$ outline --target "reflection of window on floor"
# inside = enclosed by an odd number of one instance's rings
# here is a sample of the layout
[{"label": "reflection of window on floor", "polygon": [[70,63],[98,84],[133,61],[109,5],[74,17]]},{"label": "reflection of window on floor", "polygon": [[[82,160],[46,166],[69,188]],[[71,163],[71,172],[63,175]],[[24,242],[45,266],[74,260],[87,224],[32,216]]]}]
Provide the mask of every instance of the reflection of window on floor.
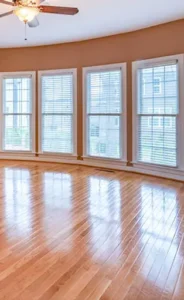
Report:
[{"label": "reflection of window on floor", "polygon": [[99,145],[99,149],[100,153],[106,153],[106,144],[104,143],[100,143]]},{"label": "reflection of window on floor", "polygon": [[21,236],[25,236],[28,238],[32,231],[32,220],[33,222],[31,199],[30,195],[31,193],[31,182],[30,171],[25,169],[21,169],[5,167],[4,172],[4,182],[5,204],[4,210],[5,216],[5,222],[7,226],[7,230],[6,233],[8,238],[12,238],[12,226],[15,226],[14,237],[19,239]]},{"label": "reflection of window on floor", "polygon": [[[50,213],[50,204],[54,210],[54,208],[60,208],[62,207],[67,208],[69,208],[71,205],[72,190],[71,185],[71,176],[70,174],[51,172],[45,172],[43,177],[44,191],[45,207]],[[62,197],[59,196],[62,195]]]},{"label": "reflection of window on floor", "polygon": [[[164,276],[165,267],[168,270],[171,266],[171,262],[175,256],[180,243],[180,239],[177,235],[178,221],[177,216],[179,211],[178,210],[177,194],[175,190],[171,188],[161,188],[158,183],[157,186],[150,183],[148,184],[142,184],[141,189],[141,204],[142,202],[141,211],[141,230],[142,234],[141,243],[145,245],[143,248],[142,255],[146,260],[143,266],[143,273],[147,271],[150,266],[150,261],[154,261],[155,257],[155,252],[150,250],[148,259],[148,254],[147,245],[153,245],[153,248],[159,251],[160,263],[159,268],[151,268],[152,276],[149,278],[157,278],[156,286],[162,285],[162,276]],[[181,267],[180,263],[177,264],[177,259],[174,267],[174,271],[177,274]]]},{"label": "reflection of window on floor", "polygon": [[[117,225],[117,223],[109,222],[112,221],[120,221],[122,216],[121,211],[121,195],[120,182],[117,180],[108,179],[104,177],[98,176],[89,176],[88,180],[89,192],[88,190],[89,195],[88,200],[89,198],[89,204],[88,208],[90,212],[91,217],[94,218],[99,218],[104,221],[107,221],[108,225]],[[110,200],[112,196],[114,200],[112,204]],[[102,228],[106,223],[107,222],[102,222]],[[99,228],[95,227],[98,232]]]},{"label": "reflection of window on floor", "polygon": [[[69,224],[72,224],[73,220],[71,217],[71,209],[73,204],[72,201],[72,178],[71,174],[65,173],[64,171],[60,172],[54,171],[47,171],[42,173],[42,180],[44,203],[44,213],[43,224],[45,240],[48,245],[46,246],[50,247],[49,244],[50,244],[47,238],[49,236],[51,228],[55,228],[61,225],[61,217],[63,222],[69,222]],[[72,249],[73,245],[72,234],[72,227],[68,228],[67,232],[68,236],[66,240],[63,240],[60,249],[62,251],[68,251]],[[51,221],[54,217],[54,223]]]},{"label": "reflection of window on floor", "polygon": [[90,136],[96,137],[99,137],[99,126],[93,126],[91,127]]},{"label": "reflection of window on floor", "polygon": [[[177,223],[176,221],[177,209],[176,194],[175,190],[169,190],[164,188],[160,189],[160,187],[153,187],[152,185],[144,184],[141,187],[141,194],[142,208],[141,212],[142,216],[142,228],[145,232],[145,234],[149,235],[153,238],[164,240],[164,242],[170,242],[175,232]],[[145,199],[149,201],[148,205],[145,211],[145,202],[144,204]],[[150,225],[148,226],[145,222],[146,218],[150,220]],[[172,218],[168,219],[167,217],[171,214]],[[172,211],[171,209],[172,206]]]}]

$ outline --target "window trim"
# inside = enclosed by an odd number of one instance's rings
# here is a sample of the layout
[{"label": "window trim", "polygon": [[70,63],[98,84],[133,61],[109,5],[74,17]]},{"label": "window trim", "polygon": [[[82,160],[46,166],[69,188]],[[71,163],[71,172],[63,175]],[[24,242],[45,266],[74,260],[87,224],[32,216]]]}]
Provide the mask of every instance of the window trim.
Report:
[{"label": "window trim", "polygon": [[[44,156],[68,157],[77,156],[77,68],[72,68],[68,69],[59,69],[38,71],[38,154]],[[67,74],[72,72],[73,76],[73,115],[72,113],[73,119],[73,152],[71,153],[50,152],[46,152],[42,150],[42,142],[41,144],[42,138],[42,111],[41,107],[42,103],[42,91],[41,80],[42,76],[51,75],[60,75]]]},{"label": "window trim", "polygon": [[[1,72],[0,75],[0,96],[2,100],[0,104],[0,118],[2,121],[1,126],[2,130],[0,130],[0,153],[5,154],[3,153],[9,154],[18,153],[28,155],[34,155],[36,150],[35,137],[36,139],[35,129],[36,131],[36,109],[35,105],[36,101],[36,72],[34,71],[20,71],[16,72]],[[4,128],[4,124],[3,103],[3,79],[6,78],[16,78],[23,77],[25,76],[30,76],[32,80],[31,81],[32,83],[31,88],[32,100],[32,110],[30,122],[31,138],[32,139],[31,144],[31,149],[29,150],[7,150],[3,149],[3,144]]]},{"label": "window trim", "polygon": [[[121,162],[127,163],[127,64],[125,61],[124,63],[120,63],[104,65],[94,66],[88,67],[84,67],[82,71],[83,79],[83,134],[83,156],[84,160],[88,160],[92,161],[94,160],[103,161],[110,162],[108,161],[117,162]],[[87,78],[87,74],[90,72],[114,70],[116,68],[120,68],[122,76],[121,77],[122,81],[121,82],[121,88],[122,94],[121,92],[122,100],[121,98],[122,112],[119,114],[122,118],[122,120],[120,128],[120,134],[121,156],[119,159],[115,158],[102,157],[96,156],[92,156],[87,153],[87,140],[88,128],[87,115],[88,117],[87,110],[87,104],[86,100],[87,96],[87,83],[86,85]]]},{"label": "window trim", "polygon": [[[175,170],[180,170],[184,171],[184,158],[182,154],[184,150],[184,138],[182,138],[182,132],[184,132],[184,121],[182,121],[182,115],[184,115],[184,87],[183,83],[184,79],[184,54],[175,55],[169,56],[150,59],[139,61],[132,62],[132,107],[133,143],[133,150],[132,148],[133,153],[132,164],[136,167],[143,167],[149,170],[154,168],[154,170],[170,170],[171,172]],[[162,165],[160,164],[155,164],[147,162],[143,162],[138,160],[138,153],[137,149],[138,145],[138,123],[137,110],[138,100],[137,102],[138,96],[138,69],[148,67],[159,66],[168,64],[178,61],[178,97],[179,101],[178,106],[177,129],[177,135],[176,140],[178,152],[177,153],[177,166],[175,167]]]}]

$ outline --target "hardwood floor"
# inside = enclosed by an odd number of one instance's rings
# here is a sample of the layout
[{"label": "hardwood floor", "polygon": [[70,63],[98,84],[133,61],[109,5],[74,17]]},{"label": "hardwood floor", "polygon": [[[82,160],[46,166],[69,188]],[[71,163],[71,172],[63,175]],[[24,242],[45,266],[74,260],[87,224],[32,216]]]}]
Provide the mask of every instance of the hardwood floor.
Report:
[{"label": "hardwood floor", "polygon": [[123,172],[111,172],[101,171],[94,168],[55,164],[24,162],[10,162],[2,161],[0,167],[0,299],[23,300],[98,300],[159,300],[184,300],[184,188],[182,183]]}]

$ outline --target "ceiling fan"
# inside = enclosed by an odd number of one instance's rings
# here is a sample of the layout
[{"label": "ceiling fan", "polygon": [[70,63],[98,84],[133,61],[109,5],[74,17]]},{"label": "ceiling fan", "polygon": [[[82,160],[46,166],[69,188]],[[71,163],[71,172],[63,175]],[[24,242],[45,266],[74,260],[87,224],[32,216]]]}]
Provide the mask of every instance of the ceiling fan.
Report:
[{"label": "ceiling fan", "polygon": [[39,4],[45,0],[38,1],[39,1],[39,3],[34,0],[13,0],[13,2],[11,2],[4,0],[0,0],[0,4],[5,4],[13,7],[14,9],[8,12],[4,13],[0,15],[0,18],[13,14],[14,14],[22,21],[30,27],[36,27],[40,24],[36,16],[40,13],[49,13],[53,14],[70,15],[74,15],[78,13],[78,8],[69,7],[65,7],[49,6],[41,5]]}]

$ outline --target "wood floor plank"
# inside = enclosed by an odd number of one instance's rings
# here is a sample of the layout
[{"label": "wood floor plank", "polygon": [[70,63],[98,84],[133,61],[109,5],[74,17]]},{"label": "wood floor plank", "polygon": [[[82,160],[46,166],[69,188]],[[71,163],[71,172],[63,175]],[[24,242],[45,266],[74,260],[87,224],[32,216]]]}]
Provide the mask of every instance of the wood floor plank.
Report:
[{"label": "wood floor plank", "polygon": [[1,161],[0,166],[0,294],[0,299],[13,300],[155,300],[184,300],[183,282],[184,278],[184,199],[182,183],[136,174],[132,174],[119,171],[108,172],[90,167],[45,163],[9,161]]}]

